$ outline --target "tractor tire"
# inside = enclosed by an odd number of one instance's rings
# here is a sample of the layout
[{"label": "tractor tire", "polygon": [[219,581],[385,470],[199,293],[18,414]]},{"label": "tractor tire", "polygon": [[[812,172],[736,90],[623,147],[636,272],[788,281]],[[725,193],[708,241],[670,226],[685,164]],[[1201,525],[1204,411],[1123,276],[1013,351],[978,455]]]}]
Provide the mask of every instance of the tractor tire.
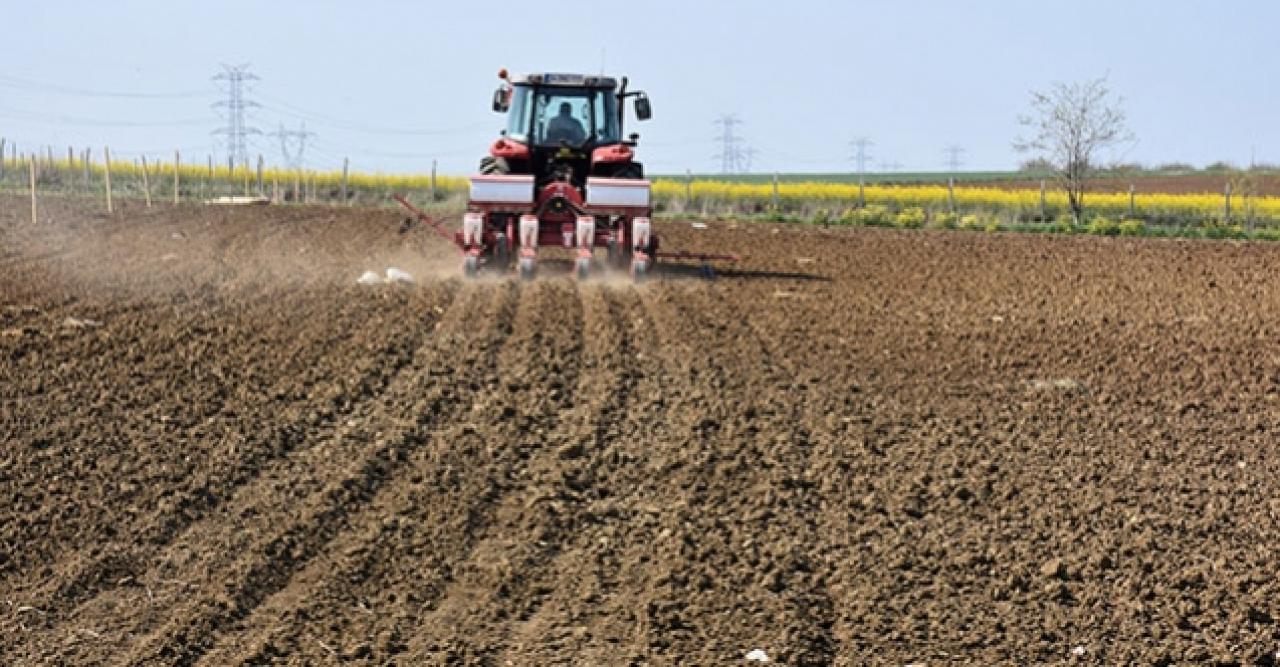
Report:
[{"label": "tractor tire", "polygon": [[499,234],[492,251],[491,264],[500,272],[505,273],[509,268],[511,261],[510,241],[505,234]]},{"label": "tractor tire", "polygon": [[631,274],[633,282],[638,284],[644,282],[647,276],[649,269],[649,261],[638,259],[634,259],[631,266]]},{"label": "tractor tire", "polygon": [[626,257],[622,254],[620,244],[616,239],[611,238],[608,242],[606,248],[606,264],[611,268],[616,269],[625,266]]},{"label": "tractor tire", "polygon": [[521,279],[525,281],[531,281],[535,276],[535,263],[533,259],[525,257],[522,257],[519,261],[519,274]]},{"label": "tractor tire", "polygon": [[510,168],[509,164],[505,158],[489,156],[481,158],[479,171],[483,175],[505,175],[510,173]]}]

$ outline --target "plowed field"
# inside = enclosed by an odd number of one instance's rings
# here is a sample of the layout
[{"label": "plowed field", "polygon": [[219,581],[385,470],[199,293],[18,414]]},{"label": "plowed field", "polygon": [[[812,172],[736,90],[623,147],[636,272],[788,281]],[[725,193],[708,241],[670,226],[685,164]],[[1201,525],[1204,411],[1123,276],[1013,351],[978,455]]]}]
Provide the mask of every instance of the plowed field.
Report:
[{"label": "plowed field", "polygon": [[[708,282],[680,269],[638,287],[621,278],[580,283],[548,271],[531,284],[495,277],[464,283],[452,252],[418,227],[402,234],[394,212],[317,208],[127,208],[110,218],[51,201],[34,227],[20,198],[0,202],[0,664],[202,664],[741,664],[757,648],[778,665],[1273,663],[1280,646],[1280,344],[1280,245],[723,224],[660,226],[666,248],[739,250],[745,261]],[[394,266],[414,274],[414,284],[356,285],[360,272]]]}]

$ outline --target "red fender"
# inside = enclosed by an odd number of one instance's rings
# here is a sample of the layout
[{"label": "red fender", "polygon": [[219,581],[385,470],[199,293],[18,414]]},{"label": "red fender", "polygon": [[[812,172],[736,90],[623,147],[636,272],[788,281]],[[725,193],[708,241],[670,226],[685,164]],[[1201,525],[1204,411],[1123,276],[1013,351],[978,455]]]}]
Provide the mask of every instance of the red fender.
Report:
[{"label": "red fender", "polygon": [[611,164],[624,163],[632,161],[634,157],[634,151],[628,146],[624,144],[614,144],[600,147],[593,150],[591,160],[593,164]]},{"label": "red fender", "polygon": [[496,158],[503,158],[509,160],[528,160],[530,157],[530,150],[527,145],[513,141],[504,137],[497,140],[492,144],[489,151],[492,156]]}]

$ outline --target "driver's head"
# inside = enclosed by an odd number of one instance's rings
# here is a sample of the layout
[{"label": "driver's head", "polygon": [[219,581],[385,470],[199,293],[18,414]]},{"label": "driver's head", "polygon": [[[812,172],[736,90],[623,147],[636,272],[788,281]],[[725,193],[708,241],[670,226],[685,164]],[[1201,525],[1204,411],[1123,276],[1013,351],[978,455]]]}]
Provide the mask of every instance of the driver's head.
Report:
[{"label": "driver's head", "polygon": [[571,106],[569,102],[562,102],[559,108],[559,114],[562,116],[567,116],[571,115]]}]

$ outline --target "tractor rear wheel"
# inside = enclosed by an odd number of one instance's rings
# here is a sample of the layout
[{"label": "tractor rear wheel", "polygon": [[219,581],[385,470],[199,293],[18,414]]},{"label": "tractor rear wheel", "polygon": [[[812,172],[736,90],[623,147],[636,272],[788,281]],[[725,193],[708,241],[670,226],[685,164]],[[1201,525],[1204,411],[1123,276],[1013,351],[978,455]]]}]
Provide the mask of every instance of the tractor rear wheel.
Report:
[{"label": "tractor rear wheel", "polygon": [[510,173],[510,168],[509,164],[505,158],[490,156],[484,156],[480,162],[480,173],[484,175],[505,175]]}]

